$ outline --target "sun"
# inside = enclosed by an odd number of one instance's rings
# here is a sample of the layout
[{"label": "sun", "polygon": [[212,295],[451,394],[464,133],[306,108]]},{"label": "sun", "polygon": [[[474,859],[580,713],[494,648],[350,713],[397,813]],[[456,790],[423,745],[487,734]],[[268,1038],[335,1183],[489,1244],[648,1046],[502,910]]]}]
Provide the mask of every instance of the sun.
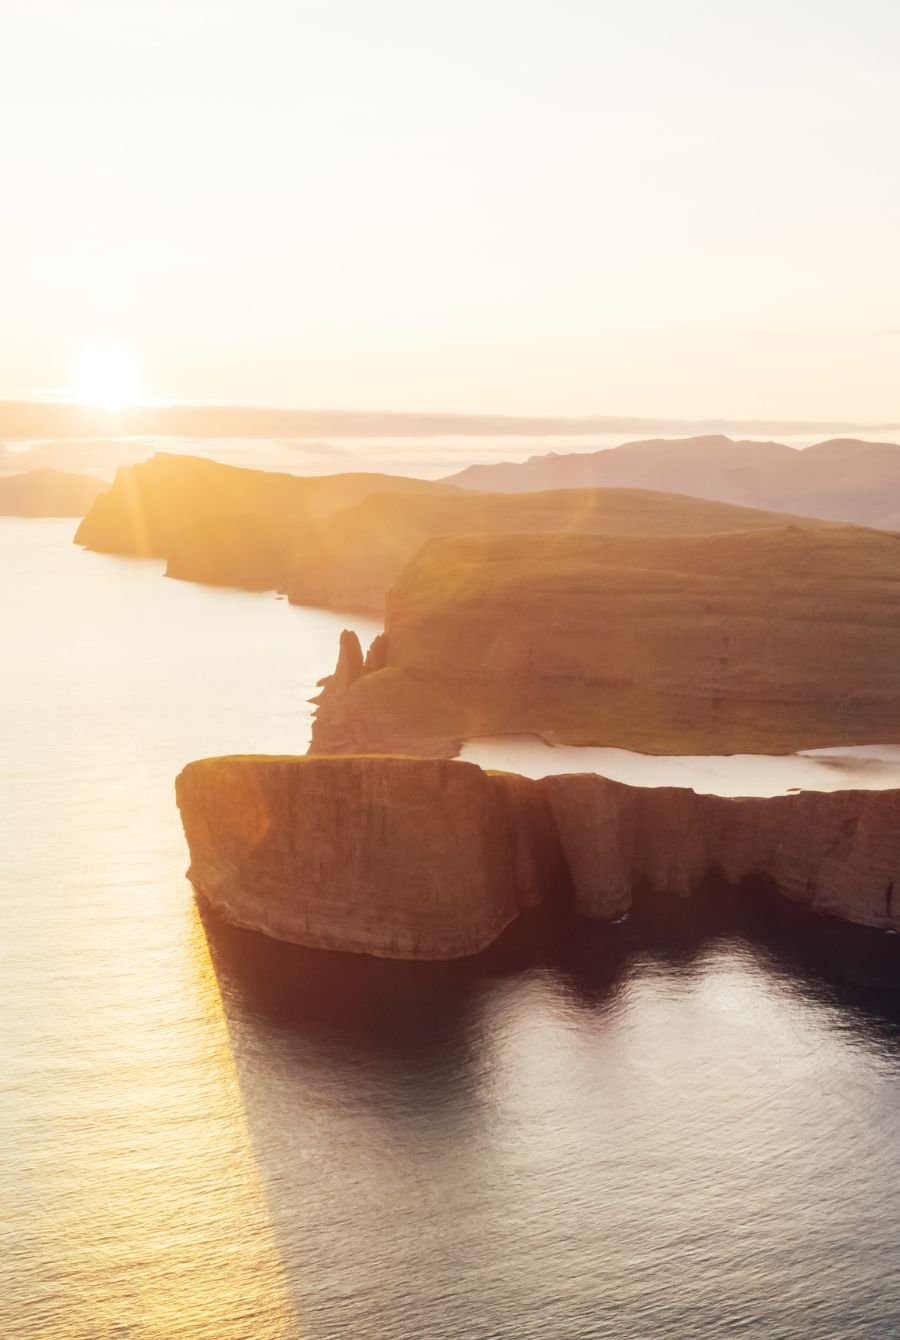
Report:
[{"label": "sun", "polygon": [[145,396],[144,381],[140,364],[130,351],[122,347],[109,345],[93,347],[82,352],[75,363],[75,393],[80,404],[114,411],[140,402]]}]

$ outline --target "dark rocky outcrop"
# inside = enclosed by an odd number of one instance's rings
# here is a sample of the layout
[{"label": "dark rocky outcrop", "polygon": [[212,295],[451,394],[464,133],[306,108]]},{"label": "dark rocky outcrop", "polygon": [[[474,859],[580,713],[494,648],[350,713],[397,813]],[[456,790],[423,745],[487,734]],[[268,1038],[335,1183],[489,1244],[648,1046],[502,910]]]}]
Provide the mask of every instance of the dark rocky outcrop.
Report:
[{"label": "dark rocky outcrop", "polygon": [[321,692],[308,701],[318,704],[320,709],[334,709],[356,682],[368,669],[368,657],[364,660],[360,642],[357,633],[346,629],[341,632],[339,640],[339,652],[335,671],[317,682]]},{"label": "dark rocky outcrop", "polygon": [[577,915],[608,922],[626,915],[638,890],[679,898],[689,897],[712,876],[731,885],[763,881],[786,899],[817,912],[873,927],[900,930],[900,909],[893,890],[900,886],[900,791],[815,793],[764,799],[725,799],[672,788],[635,788],[586,774],[534,780],[483,771],[473,764],[422,759],[337,757],[230,757],[193,762],[177,777],[176,792],[191,855],[190,876],[198,893],[227,920],[299,944],[402,958],[444,959],[476,953],[488,946],[525,906],[571,897]]}]

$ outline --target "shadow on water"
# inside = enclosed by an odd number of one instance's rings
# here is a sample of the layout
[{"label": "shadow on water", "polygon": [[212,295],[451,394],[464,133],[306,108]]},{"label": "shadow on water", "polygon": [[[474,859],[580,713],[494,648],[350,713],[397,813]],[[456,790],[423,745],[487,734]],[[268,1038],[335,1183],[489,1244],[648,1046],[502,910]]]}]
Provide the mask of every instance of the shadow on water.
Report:
[{"label": "shadow on water", "polygon": [[261,934],[228,925],[200,901],[198,905],[228,1016],[294,1041],[301,1050],[305,1044],[342,1048],[361,1057],[431,1063],[438,1052],[453,1050],[478,1039],[480,1012],[485,1000],[506,981],[514,982],[530,971],[553,971],[594,1004],[612,996],[627,970],[631,950],[617,928],[596,927],[539,911],[526,912],[488,951],[471,958],[439,962],[404,961],[310,949],[273,940]]},{"label": "shadow on water", "polygon": [[900,937],[815,915],[779,897],[763,885],[732,888],[710,883],[691,900],[640,894],[627,921],[616,924],[594,923],[543,910],[527,912],[487,951],[473,958],[443,962],[410,962],[316,950],[277,941],[225,923],[200,902],[200,912],[239,1063],[249,1041],[274,1046],[281,1056],[302,1064],[361,1065],[412,1080],[420,1070],[431,1078],[417,1090],[423,1106],[444,1072],[452,1085],[479,1071],[478,1051],[485,1041],[485,1015],[497,997],[535,978],[549,983],[573,1010],[602,1013],[613,1004],[625,984],[648,969],[687,980],[699,972],[715,950],[737,947],[777,977],[793,981],[809,995],[843,1008],[877,1030],[884,1040],[900,1036]]},{"label": "shadow on water", "polygon": [[[473,959],[442,963],[401,962],[303,949],[226,925],[207,909],[200,910],[220,988],[245,1110],[283,1266],[313,1340],[350,1333],[396,1340],[419,1332],[443,1340],[462,1334],[559,1338],[572,1333],[556,1314],[545,1282],[559,1269],[574,1271],[584,1304],[601,1308],[584,1337],[616,1335],[615,1308],[603,1322],[606,1293],[581,1270],[592,1255],[589,1187],[606,1214],[619,1214],[627,1242],[638,1184],[658,1214],[658,1186],[646,1160],[670,1124],[653,1125],[656,1104],[689,1107],[684,1084],[705,1095],[690,1119],[710,1142],[745,1119],[747,1079],[731,1081],[728,1021],[700,1016],[701,1050],[673,1059],[671,1027],[697,1028],[697,1015],[678,1014],[712,963],[751,964],[756,980],[790,984],[790,999],[772,993],[776,1011],[798,995],[896,1059],[900,1051],[900,938],[814,917],[761,889],[706,888],[689,902],[641,895],[628,921],[611,927],[543,913],[529,914],[489,951]],[[791,1096],[776,1084],[761,1109],[759,1141],[768,1150],[774,1138],[764,1126]],[[508,1280],[502,1254],[516,1251],[522,1234],[531,1274]],[[770,1051],[764,1036],[750,1056],[751,1075],[765,1076]],[[674,1271],[681,1249],[677,1223],[660,1269]],[[648,1007],[628,994],[647,980],[662,992]],[[701,1141],[675,1136],[673,1169]],[[547,1309],[543,1324],[522,1329],[527,1308]],[[585,1215],[580,1232],[565,1226],[571,1213]],[[468,1320],[478,1306],[485,1310],[481,1328]],[[675,1322],[660,1335],[687,1335]],[[709,1325],[723,1319],[709,1301]],[[462,1280],[478,1279],[474,1295]]]},{"label": "shadow on water", "polygon": [[674,899],[641,892],[628,922],[627,935],[630,944],[673,968],[688,971],[715,947],[738,944],[775,975],[792,981],[817,998],[828,1001],[881,1026],[886,1036],[900,1028],[900,936],[818,915],[780,897],[765,880],[749,880],[738,888],[710,881],[692,899]]}]

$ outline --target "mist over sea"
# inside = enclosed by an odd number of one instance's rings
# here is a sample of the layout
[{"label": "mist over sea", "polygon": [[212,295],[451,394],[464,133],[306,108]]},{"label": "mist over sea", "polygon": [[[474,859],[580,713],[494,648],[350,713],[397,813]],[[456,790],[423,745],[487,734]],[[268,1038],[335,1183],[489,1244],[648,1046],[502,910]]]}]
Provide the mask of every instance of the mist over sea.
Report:
[{"label": "mist over sea", "polygon": [[[200,456],[243,467],[310,475],[368,471],[435,479],[450,475],[476,463],[517,462],[552,451],[561,453],[597,451],[652,437],[686,436],[686,431],[622,432],[552,435],[386,437],[206,438],[160,437],[107,438],[20,442],[0,444],[0,475],[44,467],[91,473],[110,479],[119,465],[139,462],[160,451]],[[732,428],[731,436],[766,440],[771,437],[798,450],[835,435],[829,431],[781,434],[741,433]],[[900,432],[872,429],[853,430],[852,436],[863,441],[900,441]]]},{"label": "mist over sea", "polygon": [[[900,1000],[896,940],[726,898],[669,913],[646,907],[624,927],[537,925],[470,964],[397,964],[304,951],[202,921],[184,877],[187,855],[174,802],[173,777],[188,759],[213,752],[304,750],[316,680],[332,668],[342,616],[267,597],[162,579],[162,565],[85,553],[72,546],[73,522],[1,521],[0,783],[0,1334],[7,1340],[601,1340],[727,1336],[880,1340],[900,1332],[900,1206],[892,1175],[900,1150]],[[376,625],[353,620],[365,640]]]}]

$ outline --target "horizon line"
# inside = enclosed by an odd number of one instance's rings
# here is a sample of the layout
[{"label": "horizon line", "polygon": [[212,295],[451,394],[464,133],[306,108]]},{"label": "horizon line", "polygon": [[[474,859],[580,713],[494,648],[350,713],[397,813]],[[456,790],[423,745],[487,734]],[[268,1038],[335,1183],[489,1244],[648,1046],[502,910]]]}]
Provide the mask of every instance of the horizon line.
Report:
[{"label": "horizon line", "polygon": [[[343,428],[346,436],[378,436],[396,434],[426,436],[532,433],[539,436],[571,436],[600,432],[733,430],[745,432],[803,434],[813,432],[900,431],[900,421],[821,418],[794,419],[776,416],[682,416],[599,414],[576,415],[437,410],[306,408],[288,406],[185,401],[150,401],[112,409],[78,402],[0,395],[0,440],[33,440],[34,436],[54,436],[53,428],[70,438],[76,426],[98,436],[230,436],[222,419],[237,418],[244,422],[234,425],[234,436],[270,436],[273,432],[320,433]],[[161,433],[162,424],[145,422],[142,432],[141,421],[175,420]],[[195,422],[176,423],[182,415]],[[221,421],[202,423],[203,418]]]}]

